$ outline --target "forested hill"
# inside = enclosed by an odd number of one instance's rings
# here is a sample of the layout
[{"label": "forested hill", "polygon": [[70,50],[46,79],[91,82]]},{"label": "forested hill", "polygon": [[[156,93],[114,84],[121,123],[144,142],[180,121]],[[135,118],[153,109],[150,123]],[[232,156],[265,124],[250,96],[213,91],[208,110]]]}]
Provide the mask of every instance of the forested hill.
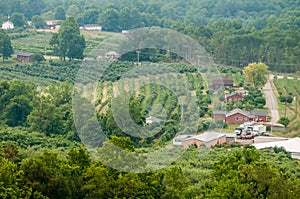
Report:
[{"label": "forested hill", "polygon": [[15,13],[22,13],[27,20],[31,20],[33,16],[39,15],[45,20],[59,19],[64,20],[66,16],[74,16],[80,26],[86,24],[101,24],[103,31],[121,32],[121,30],[125,30],[143,27],[159,26],[173,29],[184,33],[191,36],[204,46],[209,53],[214,57],[215,61],[219,64],[241,67],[245,67],[249,63],[261,61],[267,64],[271,70],[282,72],[295,72],[300,70],[300,0],[62,0],[4,0],[0,2],[0,22],[7,20],[7,15],[10,15],[13,22],[21,17]]},{"label": "forested hill", "polygon": [[[109,9],[119,10],[118,15],[126,14],[127,9],[131,12],[131,16],[136,16],[140,18],[134,21],[141,20],[145,24],[150,23],[158,25],[163,25],[167,26],[170,22],[175,21],[185,23],[192,23],[196,25],[207,24],[223,18],[228,18],[237,20],[249,28],[255,27],[258,28],[262,28],[268,19],[273,16],[280,17],[278,16],[284,15],[289,11],[296,10],[300,10],[300,2],[297,0],[269,0],[267,1],[255,0],[172,0],[62,0],[4,0],[0,2],[0,13],[5,16],[18,12],[23,13],[29,21],[33,15],[50,14],[59,6],[63,7],[67,14],[71,15],[76,14],[75,16],[79,19],[92,13],[91,11],[105,12]],[[139,22],[137,25],[141,25]]]}]

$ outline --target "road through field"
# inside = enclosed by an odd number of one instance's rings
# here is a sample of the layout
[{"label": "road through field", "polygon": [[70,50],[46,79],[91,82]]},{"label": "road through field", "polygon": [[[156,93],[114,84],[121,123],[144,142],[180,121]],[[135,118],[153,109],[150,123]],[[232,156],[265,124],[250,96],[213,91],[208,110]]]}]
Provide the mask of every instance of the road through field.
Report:
[{"label": "road through field", "polygon": [[268,77],[268,82],[266,84],[263,88],[263,91],[265,95],[266,100],[266,104],[269,110],[270,110],[271,116],[271,123],[275,124],[276,123],[277,123],[280,117],[279,114],[278,109],[278,105],[276,97],[274,91],[273,92],[271,85],[270,80]]}]

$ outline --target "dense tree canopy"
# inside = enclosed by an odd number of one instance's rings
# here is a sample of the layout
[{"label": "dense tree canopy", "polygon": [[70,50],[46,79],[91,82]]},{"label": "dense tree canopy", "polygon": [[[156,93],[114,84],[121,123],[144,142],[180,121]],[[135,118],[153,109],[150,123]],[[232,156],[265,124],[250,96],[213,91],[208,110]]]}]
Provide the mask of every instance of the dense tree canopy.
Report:
[{"label": "dense tree canopy", "polygon": [[50,42],[51,45],[54,46],[56,51],[62,60],[63,58],[64,62],[67,56],[70,60],[75,59],[83,59],[83,52],[85,48],[85,41],[84,36],[80,34],[79,26],[73,17],[68,17],[62,24],[60,28],[58,33],[54,33]]},{"label": "dense tree canopy", "polygon": [[0,30],[0,53],[2,57],[3,63],[5,59],[11,57],[11,56],[13,53],[13,48],[11,42],[11,40],[9,36],[4,30]]},{"label": "dense tree canopy", "polygon": [[248,65],[248,66],[244,68],[243,72],[245,76],[247,82],[251,84],[256,88],[260,88],[266,84],[267,80],[267,75],[269,74],[268,67],[267,65],[261,62],[257,63],[252,63]]},{"label": "dense tree canopy", "polygon": [[24,28],[25,25],[27,24],[26,19],[24,15],[25,14],[19,13],[14,13],[11,18],[12,23],[13,21],[14,26]]}]

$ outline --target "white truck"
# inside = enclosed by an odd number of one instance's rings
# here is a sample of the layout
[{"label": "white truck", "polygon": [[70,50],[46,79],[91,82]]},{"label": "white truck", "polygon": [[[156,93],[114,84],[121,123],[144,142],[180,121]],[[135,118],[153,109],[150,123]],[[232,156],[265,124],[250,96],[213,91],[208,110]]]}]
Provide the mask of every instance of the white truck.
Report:
[{"label": "white truck", "polygon": [[255,136],[260,135],[264,135],[266,132],[266,126],[264,125],[256,125],[254,126],[253,127],[253,132]]}]

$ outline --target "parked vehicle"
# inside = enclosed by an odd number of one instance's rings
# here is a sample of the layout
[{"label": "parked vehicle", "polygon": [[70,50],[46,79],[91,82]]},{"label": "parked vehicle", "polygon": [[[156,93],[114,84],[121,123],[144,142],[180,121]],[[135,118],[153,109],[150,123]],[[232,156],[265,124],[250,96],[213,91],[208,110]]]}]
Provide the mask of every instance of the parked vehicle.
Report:
[{"label": "parked vehicle", "polygon": [[262,125],[257,125],[253,126],[253,133],[256,135],[264,135],[266,132],[266,126]]}]

